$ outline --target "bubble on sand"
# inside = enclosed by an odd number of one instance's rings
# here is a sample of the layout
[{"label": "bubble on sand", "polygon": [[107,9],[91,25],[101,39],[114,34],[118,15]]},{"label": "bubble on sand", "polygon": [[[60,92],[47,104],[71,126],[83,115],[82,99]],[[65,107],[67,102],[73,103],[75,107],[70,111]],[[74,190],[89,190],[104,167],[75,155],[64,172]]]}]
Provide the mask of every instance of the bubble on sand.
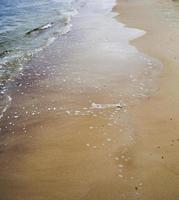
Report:
[{"label": "bubble on sand", "polygon": [[146,65],[152,66],[154,64],[150,61],[146,63],[148,64]]},{"label": "bubble on sand", "polygon": [[118,165],[119,168],[123,168],[124,166],[121,164]]},{"label": "bubble on sand", "polygon": [[75,115],[79,115],[80,113],[80,111],[75,111]]},{"label": "bubble on sand", "polygon": [[143,183],[141,182],[140,181],[139,186],[143,186]]},{"label": "bubble on sand", "polygon": [[109,126],[113,126],[114,125],[110,123],[106,124]]},{"label": "bubble on sand", "polygon": [[123,175],[121,174],[119,174],[118,177],[123,178]]},{"label": "bubble on sand", "polygon": [[67,114],[70,115],[70,111],[66,111]]}]

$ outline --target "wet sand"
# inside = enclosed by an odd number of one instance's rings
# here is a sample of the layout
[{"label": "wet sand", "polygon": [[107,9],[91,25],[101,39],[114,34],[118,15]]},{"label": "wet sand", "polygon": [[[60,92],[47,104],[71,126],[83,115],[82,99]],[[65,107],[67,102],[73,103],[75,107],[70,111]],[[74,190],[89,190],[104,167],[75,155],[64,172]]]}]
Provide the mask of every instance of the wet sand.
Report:
[{"label": "wet sand", "polygon": [[[115,10],[120,12],[119,23],[115,18],[115,13],[110,12],[114,2],[101,0],[94,2],[89,2],[81,9],[80,14],[74,18],[72,31],[60,39],[54,44],[34,57],[22,74],[16,79],[9,92],[12,97],[12,105],[5,114],[1,123],[0,170],[0,195],[2,200],[18,200],[87,199],[92,200],[143,199],[177,199],[179,181],[177,168],[178,164],[177,153],[179,146],[178,128],[177,81],[176,59],[172,60],[164,48],[170,31],[165,34],[158,40],[159,44],[164,46],[154,48],[161,20],[155,9],[155,2],[151,3],[151,9],[158,17],[152,25],[144,27],[150,18],[149,12],[142,12],[138,2],[120,2]],[[139,28],[126,28],[120,21],[132,27]],[[142,10],[148,7],[144,1]],[[140,9],[142,17],[137,15]],[[165,26],[160,25],[160,28],[166,29]],[[124,11],[131,11],[130,15]]]}]

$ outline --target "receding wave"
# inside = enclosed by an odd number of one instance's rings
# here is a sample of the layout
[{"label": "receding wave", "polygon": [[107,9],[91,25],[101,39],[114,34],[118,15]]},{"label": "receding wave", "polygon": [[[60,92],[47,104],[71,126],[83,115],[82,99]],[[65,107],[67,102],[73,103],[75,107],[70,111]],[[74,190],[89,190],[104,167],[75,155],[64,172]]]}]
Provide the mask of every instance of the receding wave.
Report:
[{"label": "receding wave", "polygon": [[[43,9],[39,11],[41,15],[36,15],[33,10],[28,13],[28,12],[23,13],[23,16],[13,16],[12,20],[13,24],[8,25],[11,13],[4,15],[4,23],[7,15],[7,24],[5,23],[3,27],[0,23],[0,32],[0,120],[8,108],[12,99],[8,93],[8,89],[11,83],[18,75],[24,69],[25,63],[31,59],[34,55],[48,46],[53,44],[56,39],[60,36],[68,33],[71,29],[71,18],[79,12],[77,10],[82,6],[81,2],[84,0],[75,1],[75,6],[74,1],[70,0],[67,4],[67,1],[53,1],[56,2],[52,5],[50,0],[48,4],[44,4],[43,0],[39,0],[41,4],[36,5]],[[17,2],[17,7],[12,6],[9,11],[16,9],[20,9],[24,7],[28,8],[29,4],[32,8],[37,8],[33,1],[31,5],[28,0],[24,0],[22,3],[20,0],[13,0]],[[6,5],[3,4],[0,9],[0,13],[4,6],[6,11]],[[44,5],[48,11],[47,13],[44,13]],[[36,25],[35,29],[32,26],[31,20],[33,22],[33,26]],[[44,16],[40,18],[37,16]],[[72,4],[69,3],[72,2]]]}]

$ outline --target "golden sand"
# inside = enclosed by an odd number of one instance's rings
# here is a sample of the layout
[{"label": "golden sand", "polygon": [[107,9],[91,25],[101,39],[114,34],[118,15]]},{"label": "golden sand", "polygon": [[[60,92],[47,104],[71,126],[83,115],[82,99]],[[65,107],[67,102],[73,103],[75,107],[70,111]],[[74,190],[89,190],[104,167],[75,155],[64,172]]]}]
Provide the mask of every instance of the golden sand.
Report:
[{"label": "golden sand", "polygon": [[[80,28],[85,27],[85,32],[80,35],[76,29],[78,45],[71,48],[69,57],[65,58],[64,65],[51,68],[45,73],[49,74],[55,69],[55,76],[47,80],[45,75],[40,80],[40,85],[36,86],[35,77],[31,83],[32,87],[22,89],[26,95],[20,96],[14,92],[14,100],[9,110],[6,114],[3,123],[9,125],[15,124],[14,128],[7,134],[1,138],[0,161],[0,200],[74,200],[78,199],[89,200],[134,200],[138,199],[151,200],[175,200],[179,198],[178,188],[179,184],[179,161],[178,157],[179,143],[178,124],[179,106],[177,86],[178,77],[177,60],[176,54],[178,51],[176,43],[178,34],[163,21],[163,16],[159,14],[161,5],[160,1],[148,3],[139,1],[121,1],[114,9],[120,13],[119,20],[132,27],[136,27],[147,31],[146,35],[141,38],[131,42],[141,51],[139,52],[125,41],[135,39],[144,33],[136,30],[124,28],[109,16],[102,17],[100,16],[77,27]],[[42,62],[35,58],[32,63],[42,66],[55,62],[48,55],[59,51],[54,48],[43,53],[44,57],[49,63]],[[74,26],[86,21],[77,17]],[[94,23],[100,25],[97,29],[88,29]],[[64,62],[61,58],[56,58],[56,64]],[[66,61],[73,64],[63,68]],[[160,61],[165,65],[161,75],[161,65]],[[13,120],[7,117],[13,113]],[[59,78],[62,72],[64,79]],[[132,36],[127,36],[127,33],[132,33]],[[15,113],[18,108],[19,113]],[[4,130],[8,129],[4,126]]]}]

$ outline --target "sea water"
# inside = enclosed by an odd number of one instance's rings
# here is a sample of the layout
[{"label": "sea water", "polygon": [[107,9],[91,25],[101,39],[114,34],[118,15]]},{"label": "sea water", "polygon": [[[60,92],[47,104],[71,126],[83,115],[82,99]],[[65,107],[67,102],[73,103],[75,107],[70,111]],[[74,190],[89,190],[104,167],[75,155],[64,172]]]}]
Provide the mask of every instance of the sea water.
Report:
[{"label": "sea water", "polygon": [[50,44],[54,41],[56,37],[69,31],[70,29],[70,20],[73,15],[76,14],[78,9],[82,3],[82,1],[74,0],[9,0],[0,0],[0,80],[7,80],[16,69],[16,68],[20,67],[19,62],[23,60],[22,57],[30,57],[34,50],[38,51],[45,46]]},{"label": "sea water", "polygon": [[84,4],[83,0],[0,0],[0,111],[5,111],[6,107],[5,106],[10,99],[7,95],[8,86],[11,81],[23,70],[24,62],[30,59],[37,52],[43,49],[53,43],[55,39],[66,33],[70,31],[71,26],[70,21],[71,21],[71,17],[78,13],[78,9]]}]

